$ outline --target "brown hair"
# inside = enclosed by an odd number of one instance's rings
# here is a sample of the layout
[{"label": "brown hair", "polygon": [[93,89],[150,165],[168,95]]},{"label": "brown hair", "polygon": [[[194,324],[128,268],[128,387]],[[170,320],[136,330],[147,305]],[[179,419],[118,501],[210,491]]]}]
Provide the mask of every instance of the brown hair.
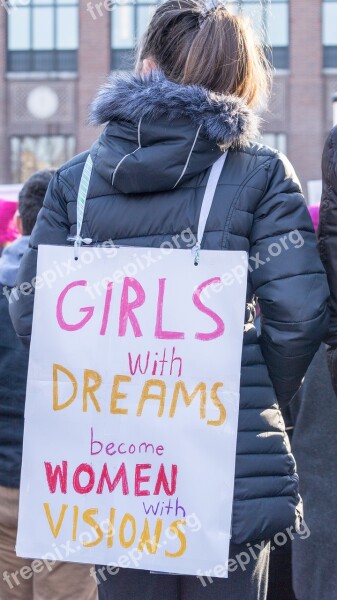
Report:
[{"label": "brown hair", "polygon": [[142,42],[139,54],[140,61],[147,58],[153,60],[163,72],[168,79],[176,83],[201,85],[212,92],[224,94],[234,94],[245,100],[249,106],[258,106],[263,104],[270,90],[270,66],[265,56],[264,51],[248,21],[241,16],[233,15],[221,4],[207,11],[203,10],[202,5],[194,0],[168,0],[157,8]]}]

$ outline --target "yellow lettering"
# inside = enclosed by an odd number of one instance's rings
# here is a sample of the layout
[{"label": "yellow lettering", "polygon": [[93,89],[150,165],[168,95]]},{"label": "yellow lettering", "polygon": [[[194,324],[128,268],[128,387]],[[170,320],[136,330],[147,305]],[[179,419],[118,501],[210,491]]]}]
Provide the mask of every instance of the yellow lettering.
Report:
[{"label": "yellow lettering", "polygon": [[77,535],[77,531],[79,512],[79,507],[75,505],[73,508],[74,508],[73,524],[72,533],[72,540],[75,541],[76,541]]},{"label": "yellow lettering", "polygon": [[189,407],[191,403],[197,394],[200,393],[200,419],[205,419],[206,413],[206,384],[202,382],[197,385],[194,390],[189,396],[184,381],[179,381],[175,384],[169,416],[170,417],[174,417],[176,411],[177,403],[180,392],[182,393],[183,399],[186,406]]},{"label": "yellow lettering", "polygon": [[156,554],[158,547],[160,537],[162,530],[162,519],[157,519],[154,536],[151,540],[148,519],[146,518],[144,523],[144,527],[140,537],[138,548],[139,551],[143,552],[145,546],[147,552],[151,554]]},{"label": "yellow lettering", "polygon": [[[143,389],[141,398],[139,403],[137,412],[137,416],[141,416],[143,411],[144,405],[147,400],[159,400],[160,404],[159,405],[157,416],[162,417],[165,405],[166,385],[164,381],[157,379],[152,379],[145,382]],[[149,393],[152,386],[156,386],[160,388],[160,390],[157,394],[153,393]]]},{"label": "yellow lettering", "polygon": [[[75,399],[77,395],[78,387],[77,381],[75,377],[69,370],[62,366],[58,364],[53,364],[53,411],[61,410],[68,407]],[[73,392],[69,400],[68,400],[62,404],[59,403],[58,386],[58,371],[64,373],[70,380],[73,386]]]},{"label": "yellow lettering", "polygon": [[99,544],[102,540],[104,536],[102,531],[95,519],[91,516],[96,514],[98,513],[98,509],[88,509],[84,511],[83,516],[83,521],[93,528],[97,534],[97,539],[91,542],[83,542],[83,546],[88,547],[93,547]]},{"label": "yellow lettering", "polygon": [[[120,525],[119,536],[120,543],[124,548],[128,548],[132,546],[135,540],[136,536],[136,521],[134,517],[130,513],[126,513],[123,518]],[[132,524],[131,525],[131,536],[129,540],[126,540],[125,535],[125,529],[128,523]]]},{"label": "yellow lettering", "polygon": [[[102,378],[95,370],[85,369],[84,372],[83,398],[83,412],[87,412],[88,408],[88,396],[89,396],[96,409],[97,412],[101,412],[101,409],[96,398],[95,393],[100,386],[102,382]],[[90,380],[93,380],[93,382],[90,386]]]},{"label": "yellow lettering", "polygon": [[108,527],[107,538],[107,546],[108,548],[112,548],[113,544],[114,528],[114,524],[116,509],[112,508],[110,510],[110,514]]},{"label": "yellow lettering", "polygon": [[217,395],[217,390],[222,387],[223,387],[223,383],[219,382],[217,382],[212,386],[211,393],[211,398],[213,402],[213,403],[219,410],[220,416],[219,414],[219,419],[216,421],[208,420],[207,423],[208,425],[219,426],[223,424],[226,418],[226,410],[223,404]]},{"label": "yellow lettering", "polygon": [[62,506],[59,518],[57,522],[56,526],[54,526],[53,520],[51,515],[49,503],[44,503],[43,505],[51,531],[54,537],[57,538],[58,535],[63,522],[68,505],[64,504],[62,504]]},{"label": "yellow lettering", "polygon": [[165,553],[166,556],[172,558],[177,558],[181,556],[185,553],[187,546],[185,532],[179,529],[179,525],[186,525],[186,521],[182,520],[177,520],[170,525],[169,530],[172,531],[179,540],[181,545],[179,549],[174,553],[172,553],[166,550]]},{"label": "yellow lettering", "polygon": [[119,392],[119,386],[121,382],[130,382],[132,378],[129,376],[121,375],[117,375],[114,377],[114,381],[111,395],[110,410],[111,414],[128,414],[128,409],[124,409],[117,407],[117,401],[120,399],[127,399],[127,394]]}]

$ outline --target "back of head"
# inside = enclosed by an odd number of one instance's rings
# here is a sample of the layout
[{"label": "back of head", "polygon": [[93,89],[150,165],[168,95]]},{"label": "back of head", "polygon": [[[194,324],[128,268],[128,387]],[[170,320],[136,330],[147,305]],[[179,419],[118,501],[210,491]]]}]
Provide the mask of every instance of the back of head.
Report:
[{"label": "back of head", "polygon": [[45,195],[50,181],[54,175],[54,171],[50,170],[43,170],[35,173],[27,180],[20,192],[19,197],[19,212],[22,222],[23,235],[30,235],[33,229],[39,212],[42,207]]},{"label": "back of head", "polygon": [[233,94],[241,98],[251,107],[263,106],[268,95],[270,80],[270,66],[265,56],[263,48],[248,21],[243,16],[231,14],[219,0],[207,0],[203,3],[196,0],[168,0],[157,8],[143,40],[139,55],[138,69],[142,69],[142,60],[150,59],[160,68],[168,79],[176,83],[200,85],[212,92],[223,94]]}]

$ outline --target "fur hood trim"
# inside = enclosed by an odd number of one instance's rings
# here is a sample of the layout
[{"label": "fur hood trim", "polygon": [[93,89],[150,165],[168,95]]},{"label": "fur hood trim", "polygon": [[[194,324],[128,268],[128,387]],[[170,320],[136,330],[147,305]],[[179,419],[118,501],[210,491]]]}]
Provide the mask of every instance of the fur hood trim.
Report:
[{"label": "fur hood trim", "polygon": [[128,121],[136,123],[141,119],[155,120],[164,116],[170,121],[181,118],[189,119],[197,127],[201,127],[202,135],[216,144],[228,146],[234,144],[241,146],[245,145],[257,137],[258,133],[259,119],[247,106],[244,101],[235,96],[211,93],[201,86],[193,85],[180,85],[167,80],[163,74],[157,71],[145,77],[138,74],[127,73],[110,76],[106,85],[102,87],[92,104],[90,113],[89,122],[95,125],[101,125],[110,121]]}]

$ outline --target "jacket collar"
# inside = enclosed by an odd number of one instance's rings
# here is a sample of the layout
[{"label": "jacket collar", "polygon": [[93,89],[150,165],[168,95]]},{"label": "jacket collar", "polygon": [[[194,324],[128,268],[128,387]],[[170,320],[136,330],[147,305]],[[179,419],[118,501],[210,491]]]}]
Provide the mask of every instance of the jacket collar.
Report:
[{"label": "jacket collar", "polygon": [[256,138],[258,131],[259,119],[247,106],[244,101],[232,95],[223,95],[212,93],[200,86],[194,85],[182,85],[171,82],[158,70],[145,77],[132,73],[112,75],[92,103],[89,120],[92,124],[99,125],[112,121],[128,121],[132,123],[139,123],[140,119],[155,120],[164,116],[170,121],[181,119],[189,119],[196,128],[200,128],[200,134],[213,143],[227,147],[234,145],[243,146]]}]

